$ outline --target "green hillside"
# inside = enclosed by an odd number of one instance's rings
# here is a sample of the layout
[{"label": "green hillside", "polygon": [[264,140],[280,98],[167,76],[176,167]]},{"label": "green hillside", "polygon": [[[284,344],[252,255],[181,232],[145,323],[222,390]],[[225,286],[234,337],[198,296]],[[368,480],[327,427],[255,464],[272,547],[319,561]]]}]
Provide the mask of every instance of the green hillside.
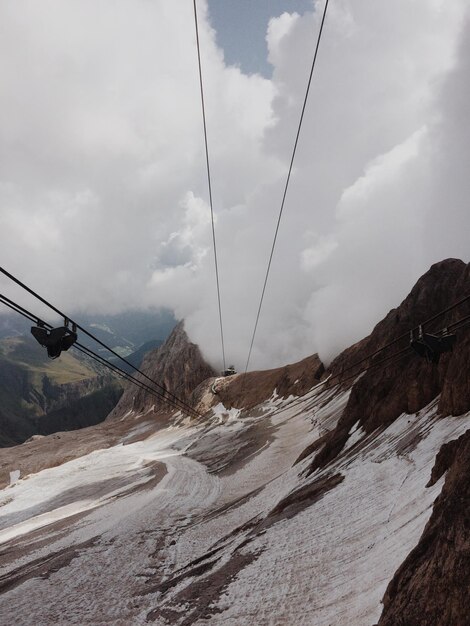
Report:
[{"label": "green hillside", "polygon": [[55,384],[63,384],[77,382],[89,378],[97,376],[97,373],[73,352],[63,352],[59,359],[53,360],[48,358],[46,350],[40,346],[32,337],[23,336],[0,339],[0,359],[23,366],[30,373],[34,386],[42,384],[42,379],[45,375]]},{"label": "green hillside", "polygon": [[[70,430],[102,421],[116,404],[122,391],[121,379],[115,379],[108,370],[74,349],[62,353],[57,360],[49,360],[45,349],[40,346],[30,334],[30,323],[19,316],[12,314],[0,315],[0,447],[20,443],[34,434],[45,434],[59,430]],[[169,311],[159,309],[146,311],[129,311],[115,315],[89,316],[77,313],[75,317],[101,340],[128,359],[134,366],[139,367],[146,353],[162,344],[177,321]],[[128,372],[135,371],[81,333],[80,341]]]},{"label": "green hillside", "polygon": [[79,353],[72,350],[64,353],[56,360],[49,359],[45,350],[30,336],[18,336],[0,339],[0,446],[7,446],[22,442],[34,434],[47,434],[56,430],[69,430],[102,421],[115,405],[122,391],[121,383],[109,375],[109,370],[102,368]]}]

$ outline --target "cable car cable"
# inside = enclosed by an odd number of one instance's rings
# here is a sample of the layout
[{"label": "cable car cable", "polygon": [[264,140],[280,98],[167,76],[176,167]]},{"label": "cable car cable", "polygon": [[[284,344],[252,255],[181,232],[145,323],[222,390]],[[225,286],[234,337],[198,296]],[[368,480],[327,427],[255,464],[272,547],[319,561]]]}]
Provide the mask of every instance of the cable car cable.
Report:
[{"label": "cable car cable", "polygon": [[17,305],[12,301],[7,298],[2,294],[0,294],[0,301],[15,312],[18,313],[29,320],[30,322],[35,323],[38,321],[38,318],[31,315],[23,309],[18,305]]},{"label": "cable car cable", "polygon": [[134,370],[139,373],[162,391],[166,393],[175,400],[189,407],[189,405],[176,396],[164,386],[152,379],[126,359],[120,355],[91,333],[85,328],[77,323],[54,306],[2,267],[0,267],[0,272],[9,278],[55,312],[62,317],[67,319],[86,335],[92,339],[111,353],[129,366]]},{"label": "cable car cable", "polygon": [[[337,374],[332,374],[324,381],[314,387],[317,388],[331,382],[331,380],[336,378],[340,379],[337,384],[341,384],[359,376],[366,371],[372,368],[382,364],[397,357],[399,361],[409,349],[409,345],[399,351],[356,372],[345,378],[342,378],[345,372],[349,371],[359,365],[400,341],[401,339],[409,337],[410,330],[373,352],[367,355],[344,370]],[[454,303],[417,326],[413,330],[436,319],[456,308],[470,299],[470,294]],[[470,314],[450,324],[446,325],[446,330],[453,329],[457,331],[469,324],[470,320]],[[287,406],[280,409],[269,415],[273,415],[288,409],[301,403],[303,398],[311,392],[311,389]]]},{"label": "cable car cable", "polygon": [[[111,369],[120,376],[136,384],[144,390],[149,392],[161,399],[175,408],[186,412],[198,417],[203,416],[187,405],[181,401],[181,405],[174,401],[165,397],[162,393],[151,388],[147,385],[116,365],[108,361],[103,357],[82,344],[76,342],[73,347],[93,358],[102,364]],[[0,301],[11,309],[34,323],[40,322],[46,328],[53,329],[52,325],[42,320],[5,296],[0,293]]]},{"label": "cable car cable", "polygon": [[421,324],[419,324],[423,327],[436,319],[437,319],[446,313],[449,312],[467,301],[470,301],[470,294],[469,294],[464,297],[450,306],[434,315],[426,320]]},{"label": "cable car cable", "polygon": [[295,156],[307,102],[311,83],[319,48],[327,11],[329,0],[326,0],[316,44],[315,50],[308,81],[297,131],[285,186],[271,250],[265,277],[253,332],[246,364],[245,369],[245,374],[247,372],[250,360],[258,325],[266,288],[271,267],[273,256],[285,203]]},{"label": "cable car cable", "polygon": [[[405,353],[409,351],[409,345],[407,347],[383,359],[368,366],[344,379],[339,380],[336,384],[341,384],[353,378],[356,378],[367,371],[399,356],[398,360],[403,357]],[[290,404],[277,410],[269,415],[271,416],[289,409],[296,406],[298,404],[302,403],[303,399],[312,390],[309,390],[304,394]],[[331,380],[335,378],[340,378],[341,374],[330,375],[325,381],[318,384],[315,388],[331,383]]]},{"label": "cable car cable", "polygon": [[164,396],[160,393],[153,389],[124,370],[116,365],[111,363],[82,344],[77,343],[72,347],[76,349],[97,362],[109,368],[117,375],[157,398],[167,404],[170,408],[179,410],[193,417],[200,417],[201,415],[193,410],[191,412],[186,408],[182,407]]},{"label": "cable car cable", "polygon": [[[420,326],[423,327],[433,321],[434,321],[443,315],[453,310],[470,299],[470,294],[454,303],[445,309],[442,310],[437,313],[423,322],[417,325],[391,341],[347,367],[342,373],[349,371],[358,365],[371,358],[405,338],[409,338],[410,330],[416,331]],[[452,328],[454,324],[451,324],[446,327]]]},{"label": "cable car cable", "polygon": [[200,92],[202,112],[204,136],[207,175],[209,196],[211,217],[212,234],[216,282],[221,342],[222,350],[223,366],[224,372],[226,369],[225,349],[222,317],[222,313],[220,289],[218,263],[213,206],[212,189],[210,167],[206,118],[203,82],[200,49],[197,9],[196,4],[196,0],[193,0],[195,28],[196,36],[197,51],[199,75]]}]

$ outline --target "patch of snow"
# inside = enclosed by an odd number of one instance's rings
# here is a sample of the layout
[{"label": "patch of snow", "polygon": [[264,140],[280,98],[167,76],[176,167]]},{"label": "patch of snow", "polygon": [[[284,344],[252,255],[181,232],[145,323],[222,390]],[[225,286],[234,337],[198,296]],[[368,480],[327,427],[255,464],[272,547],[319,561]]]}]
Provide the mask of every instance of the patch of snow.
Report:
[{"label": "patch of snow", "polygon": [[[0,544],[11,538],[71,515],[88,510],[99,505],[129,488],[127,483],[123,486],[117,481],[115,489],[111,487],[103,496],[93,497],[93,492],[101,483],[133,473],[136,486],[149,479],[145,470],[149,462],[160,461],[182,453],[172,448],[188,432],[169,428],[165,431],[161,431],[145,440],[126,445],[119,444],[113,447],[96,451],[53,468],[46,469],[28,477],[28,480],[17,480],[12,501],[3,506],[0,517]],[[60,504],[61,493],[74,491],[81,494],[85,489],[90,497],[77,500],[73,506],[65,507]],[[58,502],[58,506],[44,513],[42,505],[45,501]]]},{"label": "patch of snow", "polygon": [[20,478],[21,473],[20,470],[15,470],[10,472],[10,486],[14,485]]},{"label": "patch of snow", "polygon": [[348,439],[343,449],[343,452],[351,448],[365,436],[365,431],[361,428],[358,420],[353,426],[348,434]]},{"label": "patch of snow", "polygon": [[414,427],[420,426],[427,435],[407,457],[390,453],[391,442],[406,436],[410,427],[408,416],[403,416],[375,440],[373,448],[346,462],[341,458],[326,472],[339,471],[345,476],[344,480],[317,502],[292,518],[278,523],[248,545],[246,551],[259,553],[260,557],[238,574],[215,607],[223,612],[225,624],[249,624],[241,615],[257,615],[257,623],[268,624],[274,615],[279,624],[314,624],[320,626],[376,623],[381,613],[381,601],[387,585],[398,567],[417,542],[432,511],[432,504],[442,488],[443,478],[431,488],[426,488],[437,451],[444,442],[459,436],[468,426],[468,416],[434,421],[430,430],[427,425],[432,414],[425,414]]},{"label": "patch of snow", "polygon": [[241,410],[234,408],[228,409],[220,402],[212,408],[214,418],[217,418],[219,424],[224,423],[232,423],[237,420],[241,412]]},{"label": "patch of snow", "polygon": [[155,425],[151,422],[144,422],[144,423],[129,430],[129,431],[126,435],[122,437],[120,443],[125,443],[130,440],[134,438],[148,433],[155,429]]},{"label": "patch of snow", "polygon": [[30,532],[71,516],[91,509],[99,506],[100,502],[88,499],[83,501],[79,500],[71,504],[56,508],[54,510],[43,513],[10,526],[4,530],[0,530],[0,545],[10,540],[21,536]]}]

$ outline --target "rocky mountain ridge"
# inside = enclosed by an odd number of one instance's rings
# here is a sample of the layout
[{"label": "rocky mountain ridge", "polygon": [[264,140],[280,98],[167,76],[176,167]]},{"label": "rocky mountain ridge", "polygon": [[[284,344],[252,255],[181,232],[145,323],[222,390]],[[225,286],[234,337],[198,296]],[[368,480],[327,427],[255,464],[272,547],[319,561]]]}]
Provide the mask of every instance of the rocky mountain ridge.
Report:
[{"label": "rocky mountain ridge", "polygon": [[[312,471],[334,458],[346,443],[350,429],[357,422],[368,434],[378,428],[385,428],[403,413],[416,413],[439,396],[439,412],[443,415],[461,415],[470,409],[470,377],[468,369],[470,350],[470,329],[468,325],[456,331],[457,341],[453,351],[442,355],[438,364],[430,363],[416,355],[409,347],[409,331],[428,319],[432,318],[470,293],[470,266],[457,259],[449,259],[433,265],[417,282],[405,300],[378,323],[371,334],[338,356],[331,364],[329,373],[343,373],[350,379],[345,385],[352,387],[348,403],[335,431],[331,433],[320,454],[316,455],[312,465]],[[457,308],[425,325],[426,332],[433,332],[449,326],[470,314],[470,299]],[[393,345],[368,360],[367,356],[400,337]],[[371,367],[355,382],[354,374],[367,367]],[[398,358],[393,356],[402,352]]]},{"label": "rocky mountain ridge", "polygon": [[[466,626],[468,617],[470,476],[469,324],[456,326],[457,341],[453,352],[442,356],[438,364],[428,363],[408,348],[409,329],[435,315],[470,292],[469,265],[453,259],[434,265],[417,283],[408,297],[376,326],[371,335],[339,355],[326,371],[317,355],[271,371],[219,378],[179,324],[165,345],[147,356],[142,369],[205,414],[199,421],[176,413],[130,385],[110,417],[98,426],[71,433],[58,434],[11,449],[0,464],[3,481],[13,469],[30,478],[18,485],[18,496],[26,501],[44,485],[53,485],[55,496],[28,509],[15,504],[15,484],[1,498],[13,529],[6,528],[8,571],[3,580],[9,615],[24,602],[21,585],[28,580],[34,610],[46,620],[62,606],[62,587],[80,577],[80,593],[71,593],[62,616],[75,624],[78,617],[108,623],[117,610],[126,623],[169,623],[181,625],[230,622],[246,625],[256,616],[258,623],[370,624],[385,626]],[[431,333],[468,315],[466,303],[426,326]],[[42,531],[43,517],[55,505],[59,515],[69,502],[79,517],[58,518]],[[102,600],[98,608],[84,599],[94,595],[98,584]],[[98,493],[99,499],[91,513],[81,508]],[[33,534],[13,535],[24,521]],[[36,559],[35,541],[49,548]],[[393,341],[390,352],[372,354]],[[38,470],[60,464],[51,474]],[[53,587],[43,580],[53,576]]]},{"label": "rocky mountain ridge", "polygon": [[[214,396],[212,403],[219,401],[228,409],[235,408],[247,410],[267,400],[274,394],[285,399],[291,395],[301,396],[311,389],[314,385],[319,383],[325,370],[324,366],[318,355],[314,354],[296,363],[269,370],[249,372],[215,380],[211,385],[211,390]],[[202,389],[195,391],[194,400],[200,399]],[[207,382],[202,385],[207,387]]]},{"label": "rocky mountain ridge", "polygon": [[[141,364],[141,370],[151,379],[158,382],[165,389],[175,395],[184,402],[189,404],[193,402],[193,394],[198,386],[203,382],[215,376],[215,371],[204,359],[198,346],[190,341],[184,329],[184,322],[180,321],[174,328],[164,345],[148,353]],[[171,415],[172,410],[164,401],[130,383],[126,389],[120,401],[110,415],[109,420],[131,411],[141,413],[151,410]],[[136,378],[148,385],[152,386],[151,382],[140,374],[136,374]]]},{"label": "rocky mountain ridge", "polygon": [[[439,364],[435,365],[419,358],[409,347],[409,331],[427,319],[432,318],[470,291],[470,265],[456,259],[448,259],[434,265],[417,282],[405,300],[378,323],[371,334],[344,351],[333,360],[326,369],[316,353],[299,362],[271,370],[257,371],[221,378],[204,359],[198,347],[191,343],[184,330],[184,321],[178,324],[164,346],[148,353],[141,367],[145,373],[185,401],[203,412],[220,401],[227,408],[249,409],[266,400],[275,392],[281,397],[292,395],[301,396],[318,383],[332,377],[330,385],[340,383],[347,388],[352,388],[351,397],[338,429],[347,431],[357,420],[369,432],[380,426],[385,427],[404,412],[417,412],[439,395],[439,411],[443,414],[459,415],[470,409],[470,378],[467,374],[467,358],[470,340],[468,326],[457,330],[458,340],[452,352],[441,356]],[[131,385],[112,415],[130,411],[163,410],[165,406],[144,391],[134,389]],[[470,314],[470,299],[459,307],[425,325],[426,332],[435,332],[456,323],[459,319]],[[379,349],[390,344],[384,351]],[[362,373],[360,380],[354,379]]]}]

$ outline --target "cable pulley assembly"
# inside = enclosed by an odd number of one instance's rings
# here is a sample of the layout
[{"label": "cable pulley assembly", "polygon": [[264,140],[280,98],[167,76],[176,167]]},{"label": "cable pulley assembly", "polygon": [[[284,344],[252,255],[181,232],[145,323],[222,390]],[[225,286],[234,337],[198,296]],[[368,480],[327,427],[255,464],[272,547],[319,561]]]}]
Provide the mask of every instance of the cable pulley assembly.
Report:
[{"label": "cable pulley assembly", "polygon": [[442,353],[453,351],[452,350],[456,340],[456,335],[447,333],[449,332],[445,328],[442,336],[438,336],[423,332],[422,326],[420,324],[418,331],[418,336],[414,337],[414,331],[410,330],[410,347],[420,356],[424,358],[429,362],[437,364]]},{"label": "cable pulley assembly", "polygon": [[69,329],[69,321],[66,317],[64,320],[64,326],[48,330],[40,319],[37,321],[37,325],[31,327],[31,333],[41,346],[46,347],[49,358],[54,359],[58,358],[63,351],[67,351],[77,340],[77,330],[75,322],[72,325],[72,330]]}]

